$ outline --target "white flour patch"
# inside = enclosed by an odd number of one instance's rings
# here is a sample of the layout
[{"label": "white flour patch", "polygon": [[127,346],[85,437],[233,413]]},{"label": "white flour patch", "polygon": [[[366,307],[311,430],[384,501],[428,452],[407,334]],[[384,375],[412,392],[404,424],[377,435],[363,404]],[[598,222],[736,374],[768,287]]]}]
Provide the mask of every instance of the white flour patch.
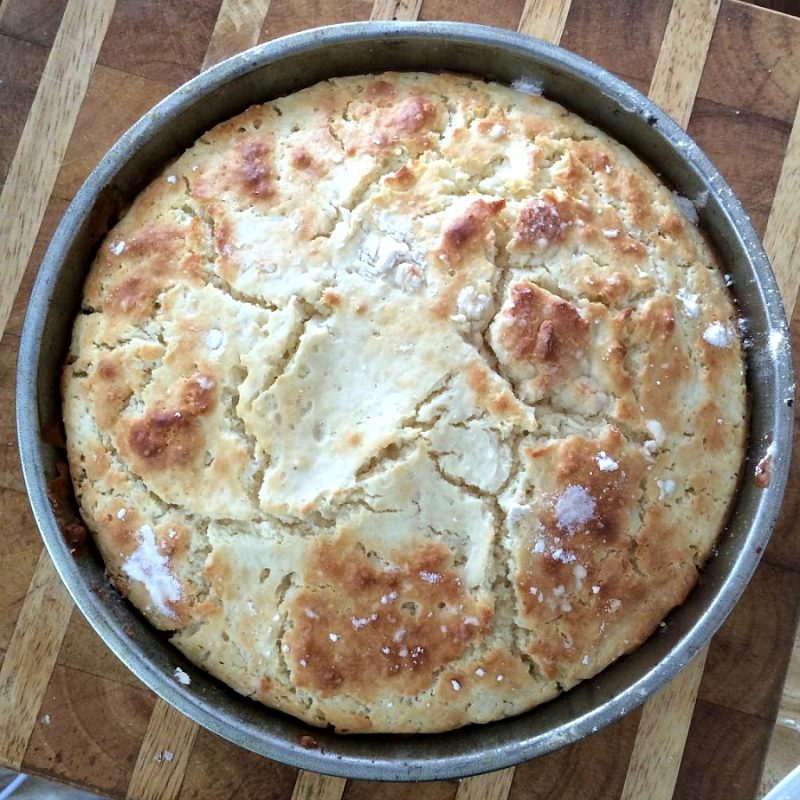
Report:
[{"label": "white flour patch", "polygon": [[143,525],[135,534],[139,545],[122,565],[122,571],[130,578],[143,584],[158,612],[173,619],[176,615],[167,603],[179,601],[181,595],[181,587],[179,581],[169,572],[169,562],[167,556],[158,551],[153,530],[149,525]]},{"label": "white flour patch", "polygon": [[619,467],[619,463],[605,453],[605,451],[600,451],[596,457],[595,460],[600,470],[605,472],[610,471],[616,471]]},{"label": "white flour patch", "polygon": [[509,509],[508,514],[508,520],[512,525],[518,522],[522,519],[532,514],[533,510],[531,506],[527,504],[512,504]]},{"label": "white flour patch", "polygon": [[511,85],[514,90],[530,95],[541,96],[543,93],[543,85],[541,81],[528,76],[525,76],[514,80]]},{"label": "white flour patch", "polygon": [[683,288],[677,292],[676,296],[683,306],[684,313],[690,318],[698,318],[700,311],[699,295],[691,293],[687,289]]},{"label": "white flour patch", "polygon": [[555,512],[557,525],[571,533],[593,518],[596,507],[596,502],[589,492],[583,487],[579,485],[569,485],[560,496],[555,505]]},{"label": "white flour patch", "polygon": [[191,684],[191,680],[188,674],[179,667],[176,667],[174,671],[174,677],[180,684],[189,686]]},{"label": "white flour patch", "polygon": [[685,218],[690,222],[695,225],[700,221],[695,206],[689,199],[673,190],[672,194],[674,201]]},{"label": "white flour patch", "polygon": [[717,348],[726,348],[732,343],[734,335],[729,326],[719,321],[714,321],[707,326],[703,333],[703,340]]},{"label": "white flour patch", "polygon": [[774,330],[770,332],[768,345],[771,354],[773,358],[777,356],[784,343],[785,339],[784,333],[782,331]]},{"label": "white flour patch", "polygon": [[656,480],[656,483],[659,489],[659,502],[663,503],[667,496],[673,493],[675,489],[675,482],[670,479],[665,480]]}]

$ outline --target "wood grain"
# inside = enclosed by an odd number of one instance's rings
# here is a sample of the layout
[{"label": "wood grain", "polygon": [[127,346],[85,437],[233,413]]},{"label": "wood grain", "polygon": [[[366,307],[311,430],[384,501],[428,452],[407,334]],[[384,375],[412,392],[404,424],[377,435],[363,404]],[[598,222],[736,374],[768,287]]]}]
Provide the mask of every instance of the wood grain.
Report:
[{"label": "wood grain", "polygon": [[422,0],[375,0],[370,16],[370,20],[399,20],[412,21],[417,19],[422,5]]},{"label": "wood grain", "polygon": [[288,800],[291,795],[298,771],[294,768],[272,761],[240,748],[218,737],[204,729],[200,729],[193,747],[189,766],[180,793],[180,800]]},{"label": "wood grain", "polygon": [[[41,544],[29,507],[27,496],[22,493],[0,488],[0,507],[4,511],[0,516],[0,540],[4,544],[0,550],[0,573],[3,583],[3,591],[0,595],[0,648],[6,649],[10,644],[34,573],[41,548]],[[12,349],[4,341],[0,346],[0,355]]]},{"label": "wood grain", "polygon": [[674,794],[675,800],[754,800],[763,756],[762,743],[768,740],[773,723],[698,699]]},{"label": "wood grain", "polygon": [[42,550],[0,672],[0,762],[17,769],[21,764],[37,719],[37,714],[55,663],[73,606],[71,599],[56,572],[46,551]]},{"label": "wood grain", "polygon": [[800,577],[795,571],[765,562],[759,568],[733,611],[712,641],[698,695],[700,699],[770,721],[774,721],[794,639],[794,631],[800,610],[800,599],[796,590]]},{"label": "wood grain", "polygon": [[674,0],[649,92],[649,97],[677,122],[683,128],[687,127],[705,63],[721,0]]},{"label": "wood grain", "polygon": [[[659,0],[639,0],[634,4],[627,0],[603,0],[603,13],[598,15],[597,0],[572,0],[568,17],[561,40],[562,46],[598,63],[622,77],[641,91],[647,92],[654,71],[670,12],[670,4]],[[620,31],[625,31],[625,47],[620,46]]]},{"label": "wood grain", "polygon": [[[796,303],[800,286],[800,269],[797,264],[800,253],[800,104],[797,109],[794,124],[787,148],[764,239],[764,245],[772,263],[787,313],[791,316]],[[800,72],[800,53],[797,54],[798,70]]]},{"label": "wood grain", "polygon": [[62,159],[114,6],[114,0],[70,0],[50,54],[19,144],[0,197],[0,333],[4,331],[14,298],[30,255]]},{"label": "wood grain", "polygon": [[[698,97],[694,105],[688,131],[709,157],[740,199],[759,234],[763,235],[766,228],[775,189],[779,179],[782,161],[790,131],[790,125],[756,113],[739,112],[735,109]],[[743,141],[747,143],[748,157],[743,159],[741,155]]]},{"label": "wood grain", "polygon": [[[787,662],[799,594],[794,571],[800,568],[800,549],[795,520],[800,488],[795,464],[783,520],[750,589],[710,648],[674,796],[707,800],[751,800],[770,736],[782,671]],[[765,231],[774,193],[796,172],[788,158],[800,91],[800,22],[733,0],[722,0],[692,113],[690,129],[740,196],[759,230]],[[36,263],[64,206],[91,167],[124,128],[177,83],[195,74],[211,57],[216,28],[230,3],[225,0],[199,0],[189,8],[182,0],[118,0],[99,65],[94,72],[38,235],[0,349],[0,407],[11,408],[17,336]],[[157,700],[106,650],[82,618],[72,615],[34,726],[22,767],[72,781],[115,799],[125,797],[138,758],[142,757]],[[494,776],[483,778],[513,800],[619,800],[642,713],[637,711],[585,740],[515,769],[509,789]],[[672,3],[661,0],[571,0],[561,41],[646,89],[651,83]],[[65,0],[3,0],[0,10],[0,154],[9,169]],[[11,414],[0,415],[0,561],[0,661],[22,610],[40,546],[21,487]],[[289,800],[298,771],[245,752],[203,730],[198,731],[178,797],[182,800]],[[373,0],[271,0],[259,40],[317,25],[370,17]],[[346,800],[448,800],[473,789],[480,797],[481,780],[380,786],[363,781],[312,780],[303,775],[297,791],[322,789]],[[421,19],[447,18],[516,27],[523,13],[523,0],[492,4],[471,0],[423,0]],[[786,725],[775,727],[767,766],[800,759],[800,735]],[[798,279],[789,272],[780,281],[790,297]],[[536,14],[534,24],[558,27],[559,22]],[[793,337],[800,345],[800,316],[794,314]],[[799,194],[792,182],[783,193],[791,201]],[[30,150],[38,169],[39,148]]]},{"label": "wood grain", "polygon": [[[458,781],[434,781],[422,783],[405,783],[381,784],[380,789],[380,800],[454,800],[458,787]],[[342,800],[373,800],[376,796],[376,784],[370,781],[348,780]]]},{"label": "wood grain", "polygon": [[0,108],[4,109],[0,117],[0,186],[6,178],[27,116],[34,98],[46,61],[48,53],[47,48],[0,34],[0,76],[4,76],[0,85]]},{"label": "wood grain", "polygon": [[744,113],[754,113],[791,123],[800,97],[800,21],[764,11],[738,0],[722,0],[704,71],[697,93],[699,97]]},{"label": "wood grain", "polygon": [[[800,104],[798,104],[777,187],[775,194],[764,240],[764,246],[771,260],[787,314],[791,321],[797,305],[800,276],[796,261],[800,248]],[[794,768],[800,759],[800,629],[796,629],[795,639],[778,708],[776,723],[771,735],[764,761],[759,783],[759,795],[765,794]],[[800,46],[794,52],[795,75],[800,74]],[[796,454],[788,490],[792,491],[793,478],[797,470]],[[797,531],[797,517],[793,514],[791,528]],[[789,499],[796,504],[797,491]]]},{"label": "wood grain", "polygon": [[[137,76],[132,76],[113,68],[97,65],[91,77],[76,125],[68,146],[52,193],[66,201],[72,198],[95,165],[105,153],[126,130],[172,90],[169,84],[156,82]],[[121,108],[118,99],[123,93],[126,99]]]},{"label": "wood grain", "polygon": [[[518,31],[558,45],[561,38],[570,8],[570,0],[526,0],[518,26]],[[515,770],[511,768],[466,779],[461,782],[456,796],[457,800],[477,800],[484,797],[488,800],[506,800],[511,789]]]},{"label": "wood grain", "polygon": [[[17,493],[24,503],[27,503],[19,464],[14,415],[10,413],[0,414],[0,488]],[[0,409],[14,409],[14,384],[18,342],[17,337],[7,335],[0,338]],[[3,506],[0,515],[0,532],[5,532],[13,526],[15,530],[8,530],[8,549],[5,556],[11,560],[14,556],[13,543],[20,532],[25,531],[27,518],[22,514],[18,515],[14,513],[10,504],[8,510]],[[5,495],[15,510],[25,508],[10,495]],[[19,592],[16,583],[8,595],[21,599],[25,591]],[[39,550],[38,546],[31,559],[31,572]]]},{"label": "wood grain", "polygon": [[344,779],[301,770],[298,776],[292,793],[291,800],[341,800],[346,784]]},{"label": "wood grain", "polygon": [[544,40],[553,43],[558,44],[565,26],[570,7],[570,0],[526,0],[518,27],[518,31]]},{"label": "wood grain", "polygon": [[110,678],[94,677],[88,680],[86,674],[58,664],[53,671],[22,766],[25,772],[45,775],[81,786],[92,793],[123,800],[156,700],[152,694],[140,685],[136,687],[120,684]]},{"label": "wood grain", "polygon": [[[518,766],[515,771],[514,778],[508,800],[590,800],[619,800],[626,775],[627,759],[634,742],[641,712],[637,710],[579,742]],[[591,787],[590,793],[587,798],[587,787]]]},{"label": "wood grain", "polygon": [[[707,653],[705,648],[682,673],[645,704],[640,725],[631,755],[622,796],[622,800],[635,800],[645,797],[655,800],[668,800],[673,794],[703,672]],[[705,63],[719,8],[719,0],[674,0],[648,93],[651,100],[658,104],[684,128],[688,125]]]},{"label": "wood grain", "polygon": [[222,0],[118,0],[97,63],[155,82],[165,83],[174,88],[193,77],[200,71],[212,34]]},{"label": "wood grain", "polygon": [[702,677],[707,652],[704,648],[677,677],[646,703],[643,710],[638,732],[631,756],[621,800],[668,800],[672,797],[689,728],[693,715],[698,688]]},{"label": "wood grain", "polygon": [[516,769],[514,767],[465,779],[460,782],[456,796],[456,800],[506,800],[509,794]]},{"label": "wood grain", "polygon": [[797,631],[777,714],[776,725],[770,741],[760,782],[760,793],[765,793],[797,766],[800,749],[800,630]]},{"label": "wood grain", "polygon": [[[5,330],[4,337],[13,337],[15,348],[21,332],[28,301],[40,262],[56,228],[63,216],[67,206],[67,202],[55,196],[58,185],[56,181],[56,187],[51,197],[38,231],[27,267],[17,292]],[[16,446],[13,415],[0,415],[0,443],[14,440],[13,450],[9,450],[7,457],[0,453],[0,484],[11,487],[15,486],[24,491]],[[9,396],[13,398],[13,382],[8,386]],[[0,381],[0,397],[3,397],[4,389]],[[13,400],[10,404],[2,407],[12,408]],[[10,437],[6,440],[4,436],[7,431]]]},{"label": "wood grain", "polygon": [[52,46],[67,4],[67,0],[3,0],[0,4],[0,32],[21,40],[46,47]]},{"label": "wood grain", "polygon": [[152,713],[128,788],[127,795],[128,800],[173,800],[177,797],[188,766],[191,752],[198,729],[197,725],[159,698]]},{"label": "wood grain", "polygon": [[76,672],[80,671],[87,682],[95,678],[102,678],[121,685],[125,685],[135,688],[141,688],[142,684],[102,641],[81,613],[73,613],[70,618],[58,657],[58,663]]},{"label": "wood grain", "polygon": [[504,0],[500,3],[489,3],[484,0],[460,0],[456,3],[452,0],[424,0],[419,16],[420,20],[449,20],[491,25],[516,31],[523,11],[525,0]]},{"label": "wood grain", "polygon": [[229,57],[256,45],[259,39],[270,5],[270,0],[223,0],[202,65],[203,70]]},{"label": "wood grain", "polygon": [[272,0],[260,41],[266,41],[313,27],[351,21],[368,20],[373,6],[373,0]]},{"label": "wood grain", "polygon": [[797,0],[746,0],[748,3],[788,15],[800,16],[800,5],[798,5]]},{"label": "wood grain", "polygon": [[[798,755],[800,751],[800,731],[796,720],[792,720],[793,725],[786,725],[779,717],[772,732],[764,765],[760,776],[758,792],[755,796],[761,798],[798,766]],[[791,797],[784,800],[793,800]]]}]

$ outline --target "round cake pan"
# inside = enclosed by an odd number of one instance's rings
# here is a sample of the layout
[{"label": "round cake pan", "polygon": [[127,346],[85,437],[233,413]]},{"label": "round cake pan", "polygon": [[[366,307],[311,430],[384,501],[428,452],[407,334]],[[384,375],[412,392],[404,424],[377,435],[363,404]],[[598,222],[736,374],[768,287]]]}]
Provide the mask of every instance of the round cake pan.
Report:
[{"label": "round cake pan", "polygon": [[[17,388],[18,433],[24,476],[38,526],[54,563],[80,610],[116,655],[153,691],[198,723],[241,746],[287,764],[332,775],[379,780],[450,779],[510,766],[579,740],[631,711],[675,676],[709,640],[731,610],[754,571],[777,516],[786,481],[791,447],[793,382],[788,332],[780,296],[768,260],[740,203],[697,145],[671,120],[637,91],[601,68],[573,54],[529,37],[486,27],[454,23],[355,23],[311,30],[255,48],[214,67],[171,94],[131,128],[107,153],[72,201],[46,253],[32,293],[20,348]],[[747,371],[750,405],[748,454],[727,526],[697,588],[653,638],[595,678],[543,706],[515,718],[443,734],[408,736],[376,735],[344,736],[316,729],[243,698],[189,663],[107,583],[100,557],[90,545],[82,554],[61,532],[80,518],[63,481],[54,480],[65,458],[50,432],[61,422],[59,377],[86,273],[101,239],[132,199],[162,167],[212,126],[254,104],[288,94],[329,77],[386,70],[456,71],[508,84],[523,77],[542,87],[544,95],[589,120],[632,149],[684,197],[708,197],[698,209],[700,224],[720,255],[748,330]],[[753,473],[770,448],[770,466],[757,486]],[[190,685],[180,685],[173,674],[178,666],[191,677]],[[300,737],[311,734],[317,745],[304,749]]]}]

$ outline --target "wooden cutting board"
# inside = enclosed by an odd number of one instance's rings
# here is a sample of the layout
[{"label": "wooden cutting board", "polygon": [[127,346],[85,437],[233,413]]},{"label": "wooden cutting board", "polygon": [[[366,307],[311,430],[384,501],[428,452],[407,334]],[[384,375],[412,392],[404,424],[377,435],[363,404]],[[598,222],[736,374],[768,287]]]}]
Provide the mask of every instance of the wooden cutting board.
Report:
[{"label": "wooden cutting board", "polygon": [[[738,606],[706,651],[662,693],[622,720],[582,742],[516,768],[476,779],[392,786],[325,778],[289,768],[239,749],[199,728],[152,695],[112,656],[74,609],[41,546],[24,494],[13,430],[14,366],[27,296],[45,245],[71,197],[94,164],[125,129],[168,92],[212,63],[257,43],[315,25],[370,18],[457,19],[518,29],[561,44],[607,67],[655,99],[697,139],[739,195],[773,257],[798,350],[800,322],[795,312],[800,276],[800,18],[735,0],[496,0],[148,0],[3,0],[0,10],[0,286],[0,468],[0,762],[118,798],[304,798],[489,799],[510,798],[664,800],[671,798],[746,800],[759,796],[800,759],[800,653],[796,653],[782,696],[800,611],[799,469],[794,465],[781,518],[759,569]],[[800,14],[798,0],[764,3]]]}]

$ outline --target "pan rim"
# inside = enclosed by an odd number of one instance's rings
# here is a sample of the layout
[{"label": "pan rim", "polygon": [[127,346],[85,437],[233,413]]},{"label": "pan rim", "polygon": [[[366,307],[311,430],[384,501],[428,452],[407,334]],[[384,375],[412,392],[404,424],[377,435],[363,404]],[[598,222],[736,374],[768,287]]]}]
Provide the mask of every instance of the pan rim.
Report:
[{"label": "pan rim", "polygon": [[[778,513],[788,476],[794,413],[780,398],[792,396],[794,383],[787,325],[778,288],[765,253],[741,205],[693,140],[651,102],[614,75],[575,54],[524,35],[480,25],[447,22],[381,23],[349,23],[312,29],[264,44],[219,64],[174,91],[137,122],[107,152],[73,198],[43,258],[30,299],[21,338],[17,374],[17,430],[23,475],[37,525],[57,570],[82,613],[114,653],[155,693],[206,729],[255,752],[296,767],[344,777],[377,780],[427,780],[456,778],[510,766],[576,741],[625,715],[667,683],[702,649],[732,609],[755,570]],[[704,180],[724,211],[760,290],[769,332],[781,331],[784,343],[773,356],[777,400],[772,409],[776,447],[770,485],[764,490],[741,552],[730,565],[728,575],[706,610],[662,660],[619,694],[590,711],[547,732],[512,742],[413,761],[365,746],[359,755],[304,749],[298,743],[237,726],[218,711],[212,697],[177,684],[145,656],[139,646],[114,625],[102,602],[85,582],[61,536],[48,496],[39,442],[41,437],[37,398],[42,337],[55,281],[80,220],[87,218],[101,190],[113,180],[126,156],[163,131],[169,120],[242,75],[329,44],[353,45],[378,39],[397,41],[420,40],[432,43],[443,38],[475,45],[499,47],[596,85],[613,102],[642,116],[655,118],[657,128],[674,144],[694,173]],[[427,741],[441,734],[425,734]]]}]

